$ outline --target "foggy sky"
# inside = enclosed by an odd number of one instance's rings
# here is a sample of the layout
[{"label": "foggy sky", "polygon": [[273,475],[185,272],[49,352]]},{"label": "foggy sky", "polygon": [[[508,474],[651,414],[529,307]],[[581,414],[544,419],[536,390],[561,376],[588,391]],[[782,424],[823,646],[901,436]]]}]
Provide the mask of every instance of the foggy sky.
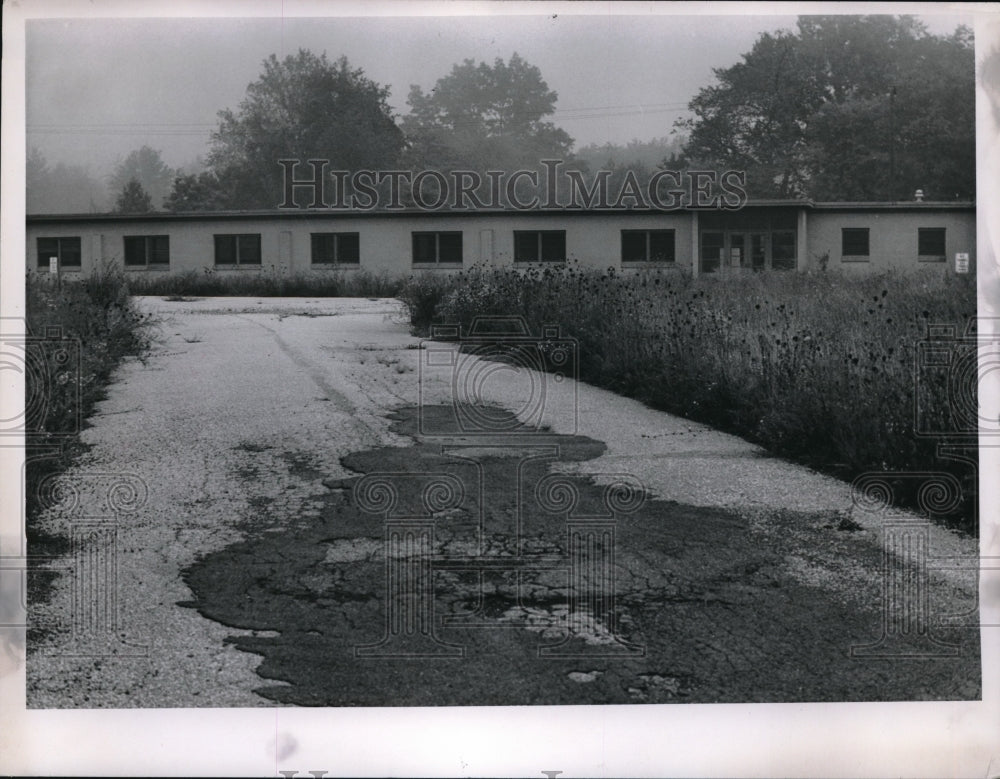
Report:
[{"label": "foggy sky", "polygon": [[[343,54],[372,79],[391,88],[390,103],[399,115],[407,112],[406,100],[411,83],[428,90],[463,59],[508,59],[514,51],[540,69],[550,88],[558,92],[557,112],[552,120],[575,138],[577,148],[590,143],[622,142],[668,135],[698,89],[713,82],[712,69],[734,65],[762,31],[794,28],[795,16],[705,16],[540,14],[516,17],[410,17],[299,19],[85,19],[28,21],[26,35],[26,97],[27,145],[38,147],[49,161],[84,165],[97,175],[108,173],[116,160],[145,144],[161,151],[168,166],[186,165],[205,153],[220,109],[237,107],[268,54],[283,56],[304,48],[336,58]],[[924,18],[932,32],[949,34],[962,19],[955,16]]]}]

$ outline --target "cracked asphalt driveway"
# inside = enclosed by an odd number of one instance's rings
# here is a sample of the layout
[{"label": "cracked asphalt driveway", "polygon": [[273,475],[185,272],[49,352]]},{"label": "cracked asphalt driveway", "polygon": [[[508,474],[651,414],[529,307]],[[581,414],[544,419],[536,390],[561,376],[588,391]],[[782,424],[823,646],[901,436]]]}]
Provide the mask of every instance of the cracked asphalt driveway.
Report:
[{"label": "cracked asphalt driveway", "polygon": [[[981,690],[975,542],[908,515],[853,499],[848,485],[773,458],[745,442],[588,386],[513,370],[499,363],[439,362],[411,336],[397,302],[389,300],[215,299],[174,302],[148,297],[141,304],[161,316],[161,338],[148,361],[125,366],[85,435],[91,450],[54,488],[43,527],[73,540],[46,601],[31,606],[27,704],[32,708],[720,702],[978,699]],[[920,555],[892,556],[883,551],[889,525],[935,557],[969,564],[936,568]],[[474,406],[455,405],[456,369],[475,377]],[[478,438],[467,421],[510,422],[500,437]],[[547,387],[547,407],[536,417],[533,401]]]}]

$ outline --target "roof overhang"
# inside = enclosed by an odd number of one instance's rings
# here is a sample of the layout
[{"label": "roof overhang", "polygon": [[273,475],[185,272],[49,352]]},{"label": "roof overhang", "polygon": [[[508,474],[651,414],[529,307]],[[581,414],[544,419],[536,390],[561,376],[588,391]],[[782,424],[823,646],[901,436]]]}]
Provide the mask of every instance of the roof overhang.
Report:
[{"label": "roof overhang", "polygon": [[492,209],[448,209],[426,210],[408,208],[371,210],[322,208],[310,209],[305,208],[240,211],[155,212],[139,214],[101,213],[71,214],[30,214],[25,217],[28,225],[96,223],[135,223],[189,221],[233,221],[317,219],[362,219],[456,217],[546,217],[649,216],[705,212],[735,213],[742,210],[771,209],[778,208],[820,211],[975,211],[975,204],[967,201],[931,202],[815,202],[808,200],[777,200],[751,200],[738,209],[702,208],[655,209],[651,208],[614,208],[592,209],[578,208]]}]

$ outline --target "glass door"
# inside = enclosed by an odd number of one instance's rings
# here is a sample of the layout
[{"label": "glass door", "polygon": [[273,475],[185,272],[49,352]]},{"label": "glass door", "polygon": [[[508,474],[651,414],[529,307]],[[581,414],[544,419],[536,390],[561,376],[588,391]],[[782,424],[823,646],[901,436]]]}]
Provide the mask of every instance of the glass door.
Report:
[{"label": "glass door", "polygon": [[706,231],[701,234],[700,267],[701,273],[712,273],[718,271],[723,262],[724,242],[725,237],[723,232],[715,231]]},{"label": "glass door", "polygon": [[731,233],[729,236],[729,261],[727,264],[733,269],[744,267],[747,259],[747,254],[746,235],[739,233]]},{"label": "glass door", "polygon": [[763,232],[731,232],[728,236],[728,260],[727,264],[730,268],[759,271],[767,268],[768,234]]},{"label": "glass door", "polygon": [[763,271],[767,266],[767,233],[754,233],[749,236],[750,241],[749,256],[749,266],[755,271]]}]

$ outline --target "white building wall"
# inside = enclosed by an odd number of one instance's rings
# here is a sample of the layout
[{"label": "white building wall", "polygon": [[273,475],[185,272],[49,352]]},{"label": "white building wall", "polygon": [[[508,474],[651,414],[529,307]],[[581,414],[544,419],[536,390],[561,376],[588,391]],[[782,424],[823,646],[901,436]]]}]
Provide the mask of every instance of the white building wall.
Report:
[{"label": "white building wall", "polygon": [[[170,273],[212,271],[220,274],[329,272],[332,267],[350,271],[355,267],[372,272],[402,275],[427,268],[412,263],[412,232],[417,231],[461,231],[463,235],[463,269],[478,264],[502,266],[514,263],[514,232],[518,230],[565,230],[567,259],[588,268],[621,268],[621,230],[674,229],[676,268],[692,269],[696,252],[697,214],[690,212],[639,214],[590,213],[463,215],[441,213],[365,216],[308,214],[190,218],[119,219],[103,217],[49,217],[27,224],[26,258],[28,270],[38,270],[37,238],[42,237],[80,237],[82,262],[79,274],[88,274],[104,260],[123,266],[125,235],[170,235]],[[841,210],[807,209],[798,220],[799,271],[817,269],[819,256],[829,252],[828,268],[854,272],[877,272],[891,269],[906,270],[939,265],[917,259],[917,232],[919,227],[945,227],[947,265],[953,269],[955,252],[969,252],[975,258],[975,211],[927,208],[906,210],[848,209]],[[314,266],[311,261],[310,234],[314,232],[358,232],[361,261],[359,266]],[[261,234],[261,266],[217,267],[214,260],[214,234],[257,233]],[[852,261],[841,256],[841,228],[868,227],[870,240],[869,255],[866,261]],[[157,274],[165,271],[128,268],[130,274]],[[451,273],[453,266],[436,270]],[[71,278],[77,271],[63,269]]]},{"label": "white building wall", "polygon": [[[373,217],[286,217],[137,220],[115,220],[33,223],[27,227],[27,268],[38,269],[37,244],[38,237],[82,237],[82,274],[87,274],[105,259],[124,268],[124,237],[134,235],[170,235],[170,273],[209,270],[220,273],[284,272],[289,273],[329,272],[333,267],[349,271],[356,267],[376,273],[403,274],[428,268],[412,264],[412,233],[416,231],[460,231],[463,235],[463,265],[467,269],[475,264],[506,265],[514,264],[514,232],[518,230],[565,230],[567,259],[591,268],[621,267],[621,229],[674,229],[676,266],[690,267],[692,252],[689,214],[679,213],[630,215],[609,215],[599,214],[472,216],[427,214]],[[311,234],[315,232],[358,232],[361,262],[359,266],[313,266],[311,259]],[[219,267],[214,262],[214,234],[260,233],[261,239],[261,266]],[[164,271],[128,268],[129,273],[160,273]]]},{"label": "white building wall", "polygon": [[[891,270],[910,271],[922,268],[949,268],[953,273],[955,253],[967,251],[974,262],[976,240],[974,212],[965,210],[935,210],[927,208],[902,211],[830,211],[816,210],[809,213],[808,224],[806,268],[817,268],[820,256],[829,253],[828,269],[854,273],[876,273]],[[918,228],[945,228],[945,259],[944,263],[921,260],[918,255]],[[845,257],[842,253],[842,228],[869,228],[869,254],[867,258]]]}]

